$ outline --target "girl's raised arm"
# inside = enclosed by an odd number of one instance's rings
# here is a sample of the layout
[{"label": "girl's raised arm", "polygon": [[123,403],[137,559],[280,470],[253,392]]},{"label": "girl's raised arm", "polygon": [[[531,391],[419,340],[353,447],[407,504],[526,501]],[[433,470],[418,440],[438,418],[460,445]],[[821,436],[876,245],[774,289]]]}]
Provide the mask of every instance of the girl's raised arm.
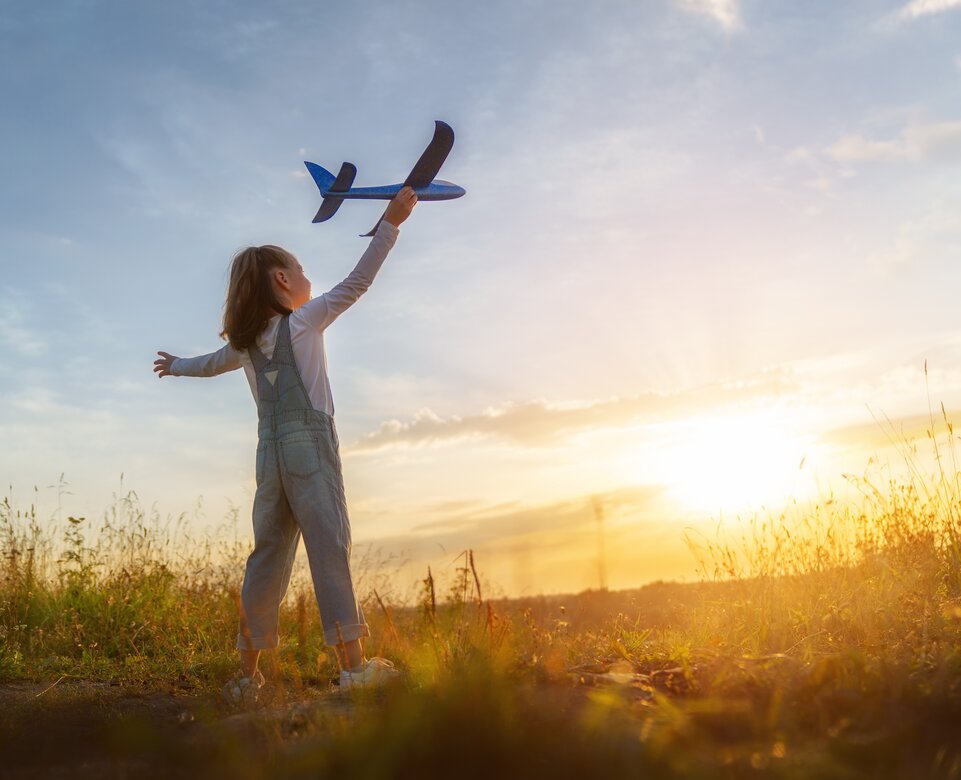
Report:
[{"label": "girl's raised arm", "polygon": [[315,330],[324,330],[344,311],[356,302],[369,287],[397,239],[399,232],[398,227],[408,218],[418,199],[410,187],[405,187],[391,201],[377,230],[368,247],[351,273],[340,283],[327,292],[309,301],[297,310]]},{"label": "girl's raised arm", "polygon": [[240,354],[228,343],[218,351],[190,358],[181,358],[162,351],[157,352],[161,357],[154,362],[154,370],[158,375],[158,379],[167,376],[181,376],[210,377],[234,370],[241,367]]}]

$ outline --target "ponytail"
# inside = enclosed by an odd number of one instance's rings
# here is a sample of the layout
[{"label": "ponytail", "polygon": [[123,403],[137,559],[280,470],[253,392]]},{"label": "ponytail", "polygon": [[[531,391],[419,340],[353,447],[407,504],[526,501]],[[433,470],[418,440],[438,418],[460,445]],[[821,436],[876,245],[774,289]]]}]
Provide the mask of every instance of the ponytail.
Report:
[{"label": "ponytail", "polygon": [[242,352],[254,344],[267,325],[269,318],[277,313],[290,314],[291,310],[277,300],[271,278],[274,268],[290,268],[292,258],[290,254],[278,246],[267,245],[259,247],[249,247],[238,252],[233,258],[224,310],[221,338],[226,338],[234,349]]}]

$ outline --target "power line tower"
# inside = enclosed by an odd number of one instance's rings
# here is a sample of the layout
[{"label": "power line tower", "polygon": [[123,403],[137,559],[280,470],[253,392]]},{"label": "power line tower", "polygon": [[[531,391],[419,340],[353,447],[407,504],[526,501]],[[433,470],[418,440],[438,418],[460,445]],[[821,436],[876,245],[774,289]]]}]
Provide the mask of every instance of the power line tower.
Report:
[{"label": "power line tower", "polygon": [[604,514],[603,505],[601,501],[596,495],[591,498],[597,529],[597,564],[600,590],[607,590],[606,550],[605,539]]}]

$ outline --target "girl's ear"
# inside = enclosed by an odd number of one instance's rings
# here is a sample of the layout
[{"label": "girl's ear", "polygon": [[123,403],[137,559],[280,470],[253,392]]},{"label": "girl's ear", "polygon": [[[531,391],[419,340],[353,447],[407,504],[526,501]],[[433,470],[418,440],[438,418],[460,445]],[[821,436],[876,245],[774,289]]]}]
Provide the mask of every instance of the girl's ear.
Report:
[{"label": "girl's ear", "polygon": [[277,268],[274,272],[274,279],[284,290],[289,289],[289,281],[283,268]]}]

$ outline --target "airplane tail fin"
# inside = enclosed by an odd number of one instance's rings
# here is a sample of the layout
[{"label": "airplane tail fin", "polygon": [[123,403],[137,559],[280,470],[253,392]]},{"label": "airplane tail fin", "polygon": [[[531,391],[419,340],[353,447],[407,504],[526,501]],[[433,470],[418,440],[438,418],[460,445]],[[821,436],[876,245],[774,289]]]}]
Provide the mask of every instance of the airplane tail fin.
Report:
[{"label": "airplane tail fin", "polygon": [[356,168],[352,163],[344,162],[336,178],[328,171],[322,167],[311,162],[304,162],[323,197],[323,203],[311,222],[318,223],[329,219],[336,213],[344,199],[336,197],[336,192],[345,192],[350,189],[356,174]]}]

